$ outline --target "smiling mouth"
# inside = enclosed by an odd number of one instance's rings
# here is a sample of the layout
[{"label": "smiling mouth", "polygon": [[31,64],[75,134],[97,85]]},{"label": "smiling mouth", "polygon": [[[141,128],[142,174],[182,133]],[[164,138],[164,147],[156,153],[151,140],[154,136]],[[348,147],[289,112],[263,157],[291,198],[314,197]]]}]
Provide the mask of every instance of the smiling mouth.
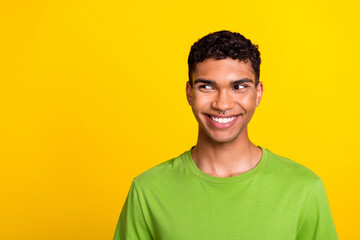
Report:
[{"label": "smiling mouth", "polygon": [[234,121],[239,115],[238,115],[231,117],[224,117],[224,118],[212,116],[210,115],[208,115],[209,118],[215,122],[223,124],[230,123]]}]

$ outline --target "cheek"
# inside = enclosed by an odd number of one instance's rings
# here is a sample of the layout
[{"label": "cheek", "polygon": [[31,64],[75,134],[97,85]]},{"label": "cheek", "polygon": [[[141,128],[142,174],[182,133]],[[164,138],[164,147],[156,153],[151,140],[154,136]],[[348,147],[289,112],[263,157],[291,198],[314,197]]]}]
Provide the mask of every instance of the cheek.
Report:
[{"label": "cheek", "polygon": [[211,105],[212,100],[211,96],[208,95],[204,96],[203,94],[199,93],[193,95],[193,108],[196,109],[200,109]]},{"label": "cheek", "polygon": [[238,102],[240,106],[241,105],[244,108],[255,108],[256,106],[256,94],[252,94],[253,93],[249,94],[243,95],[242,96],[238,98]]}]

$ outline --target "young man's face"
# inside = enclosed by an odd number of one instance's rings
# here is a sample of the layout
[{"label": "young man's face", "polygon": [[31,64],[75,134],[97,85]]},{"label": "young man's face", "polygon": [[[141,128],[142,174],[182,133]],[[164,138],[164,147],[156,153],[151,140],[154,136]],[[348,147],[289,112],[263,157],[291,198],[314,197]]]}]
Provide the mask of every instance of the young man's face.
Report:
[{"label": "young man's face", "polygon": [[211,58],[197,64],[192,75],[193,83],[193,88],[188,82],[186,87],[187,98],[192,107],[193,112],[199,124],[199,134],[204,134],[214,142],[225,143],[233,141],[242,136],[247,137],[246,127],[254,113],[256,107],[260,102],[263,90],[263,86],[261,82],[255,87],[255,74],[250,61],[245,62],[229,58],[218,60]]}]

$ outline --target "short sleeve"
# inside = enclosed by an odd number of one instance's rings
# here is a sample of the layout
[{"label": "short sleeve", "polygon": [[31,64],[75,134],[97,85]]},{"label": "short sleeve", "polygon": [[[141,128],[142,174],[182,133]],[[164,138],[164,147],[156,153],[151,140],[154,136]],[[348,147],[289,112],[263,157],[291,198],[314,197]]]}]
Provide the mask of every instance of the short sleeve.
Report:
[{"label": "short sleeve", "polygon": [[329,205],[324,186],[320,178],[316,184],[311,197],[308,204],[303,220],[298,232],[296,239],[299,240],[338,240],[336,231],[330,210]]},{"label": "short sleeve", "polygon": [[128,194],[125,202],[122,209],[115,231],[114,240],[148,240],[152,239],[147,226],[144,218],[139,200],[138,192],[136,190],[134,181],[133,181]]}]

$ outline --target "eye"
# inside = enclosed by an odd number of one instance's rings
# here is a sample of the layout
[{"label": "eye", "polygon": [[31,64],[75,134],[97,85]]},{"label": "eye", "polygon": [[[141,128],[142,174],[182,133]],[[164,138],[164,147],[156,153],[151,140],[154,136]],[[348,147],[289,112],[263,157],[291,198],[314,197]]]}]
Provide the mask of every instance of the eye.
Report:
[{"label": "eye", "polygon": [[243,89],[247,87],[246,85],[236,85],[235,84],[234,89],[237,90]]},{"label": "eye", "polygon": [[200,84],[199,89],[206,90],[211,90],[214,88],[212,86],[208,85],[201,85]]}]

